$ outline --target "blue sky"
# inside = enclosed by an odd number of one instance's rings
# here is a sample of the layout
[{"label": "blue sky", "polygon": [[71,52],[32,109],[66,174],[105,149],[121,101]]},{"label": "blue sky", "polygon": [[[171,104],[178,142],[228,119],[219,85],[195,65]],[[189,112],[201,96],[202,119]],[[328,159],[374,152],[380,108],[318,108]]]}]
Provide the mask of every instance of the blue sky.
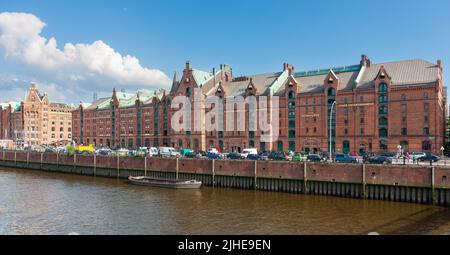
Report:
[{"label": "blue sky", "polygon": [[[96,41],[100,40],[122,56],[130,55],[139,60],[141,79],[130,78],[125,74],[113,72],[105,78],[103,66],[101,75],[93,71],[91,63],[79,65],[73,63],[67,68],[55,71],[50,67],[45,69],[23,56],[13,56],[0,44],[0,102],[9,99],[29,85],[23,82],[35,79],[59,100],[73,103],[90,100],[94,91],[107,96],[113,86],[130,90],[143,87],[150,89],[166,85],[176,69],[180,74],[186,60],[190,60],[193,66],[208,71],[222,63],[231,65],[235,75],[279,71],[284,61],[293,64],[297,70],[305,70],[355,64],[359,62],[361,53],[367,54],[373,62],[382,62],[420,58],[433,62],[441,58],[444,66],[444,86],[448,83],[447,72],[450,59],[450,0],[412,1],[401,0],[391,1],[358,1],[354,0],[338,1],[288,1],[235,0],[221,1],[142,1],[120,1],[116,0],[76,1],[15,1],[1,0],[0,12],[16,12],[32,14],[46,24],[39,35],[46,39],[55,37],[58,49],[62,50],[66,43],[91,45]],[[72,72],[69,77],[76,77],[67,83],[64,72]],[[94,72],[92,76],[84,77],[83,72]],[[95,56],[95,47],[89,47],[89,52]],[[161,70],[165,75],[154,73],[149,70]],[[5,91],[7,84],[15,89]]]}]

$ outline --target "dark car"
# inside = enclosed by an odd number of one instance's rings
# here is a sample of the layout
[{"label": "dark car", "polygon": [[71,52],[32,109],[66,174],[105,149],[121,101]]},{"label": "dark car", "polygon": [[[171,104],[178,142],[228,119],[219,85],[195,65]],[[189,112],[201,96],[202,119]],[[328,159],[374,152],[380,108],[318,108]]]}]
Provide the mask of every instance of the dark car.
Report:
[{"label": "dark car", "polygon": [[366,159],[365,160],[366,163],[379,164],[381,164],[392,163],[392,159],[391,159],[388,157],[380,155],[381,156],[376,156],[370,157]]},{"label": "dark car", "polygon": [[187,152],[189,153],[185,153],[184,156],[187,158],[200,158],[201,156],[202,155],[196,152]]},{"label": "dark car", "polygon": [[417,160],[424,162],[430,162],[428,161],[436,162],[440,160],[440,157],[437,156],[432,154],[429,154],[423,157],[421,157]]},{"label": "dark car", "polygon": [[444,149],[443,154],[445,157],[450,157],[450,151],[446,150],[445,151]]},{"label": "dark car", "polygon": [[215,153],[208,153],[207,156],[207,158],[212,159],[223,159],[223,156],[221,154]]},{"label": "dark car", "polygon": [[233,152],[228,154],[227,155],[227,159],[240,159],[243,157],[238,153]]},{"label": "dark car", "polygon": [[250,154],[247,156],[247,160],[260,160],[260,158],[258,154]]},{"label": "dark car", "polygon": [[272,160],[276,160],[280,161],[284,160],[288,160],[288,159],[284,153],[282,152],[273,152],[269,154],[269,159]]},{"label": "dark car", "polygon": [[335,162],[348,163],[357,163],[357,159],[354,157],[350,156],[346,154],[336,154],[335,157]]},{"label": "dark car", "polygon": [[259,155],[260,160],[269,160],[270,153],[266,152],[261,152]]},{"label": "dark car", "polygon": [[309,155],[308,155],[306,159],[308,160],[306,161],[317,162],[321,162],[323,159],[324,158],[319,155],[315,154],[311,154]]}]

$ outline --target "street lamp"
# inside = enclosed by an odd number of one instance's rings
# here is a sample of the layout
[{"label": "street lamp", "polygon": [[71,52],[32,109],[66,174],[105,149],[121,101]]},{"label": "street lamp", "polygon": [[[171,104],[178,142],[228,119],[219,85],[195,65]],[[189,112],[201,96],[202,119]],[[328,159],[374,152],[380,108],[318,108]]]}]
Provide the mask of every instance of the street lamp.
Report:
[{"label": "street lamp", "polygon": [[331,106],[330,113],[329,130],[329,149],[330,161],[332,161],[332,128],[331,130],[332,123],[333,113],[333,109],[336,103],[336,101],[334,101]]}]

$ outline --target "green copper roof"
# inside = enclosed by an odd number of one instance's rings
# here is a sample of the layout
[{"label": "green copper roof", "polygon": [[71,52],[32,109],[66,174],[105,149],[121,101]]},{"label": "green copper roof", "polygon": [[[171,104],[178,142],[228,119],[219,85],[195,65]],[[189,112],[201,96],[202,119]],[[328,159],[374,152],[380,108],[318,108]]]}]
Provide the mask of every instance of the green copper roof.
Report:
[{"label": "green copper roof", "polygon": [[360,65],[354,65],[350,66],[340,67],[328,69],[324,69],[309,71],[299,72],[295,73],[294,77],[304,77],[318,75],[328,74],[330,71],[331,70],[335,73],[339,73],[353,71],[358,71],[362,68],[361,67]]},{"label": "green copper roof", "polygon": [[198,86],[200,86],[207,82],[207,81],[213,77],[212,73],[211,73],[196,69],[192,69],[192,74],[194,78],[194,79]]},{"label": "green copper roof", "polygon": [[0,106],[3,110],[9,107],[10,104],[12,108],[13,112],[20,111],[21,107],[21,103],[19,102],[8,102],[4,103],[0,103]]}]

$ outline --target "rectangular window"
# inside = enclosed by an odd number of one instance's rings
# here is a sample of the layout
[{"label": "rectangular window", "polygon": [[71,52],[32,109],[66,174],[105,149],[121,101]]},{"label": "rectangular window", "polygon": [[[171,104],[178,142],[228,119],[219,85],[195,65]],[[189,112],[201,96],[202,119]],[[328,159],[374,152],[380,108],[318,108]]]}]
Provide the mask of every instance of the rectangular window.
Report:
[{"label": "rectangular window", "polygon": [[402,104],[401,108],[401,112],[404,113],[406,113],[406,104]]},{"label": "rectangular window", "polygon": [[347,135],[348,133],[348,129],[344,129],[344,134]]},{"label": "rectangular window", "polygon": [[364,124],[364,118],[360,118],[360,124]]},{"label": "rectangular window", "polygon": [[429,103],[424,103],[424,112],[428,112],[429,110]]},{"label": "rectangular window", "polygon": [[407,128],[402,128],[401,130],[401,134],[404,136],[408,135],[407,134]]},{"label": "rectangular window", "polygon": [[360,134],[363,135],[364,135],[364,128],[361,128],[360,130]]}]

